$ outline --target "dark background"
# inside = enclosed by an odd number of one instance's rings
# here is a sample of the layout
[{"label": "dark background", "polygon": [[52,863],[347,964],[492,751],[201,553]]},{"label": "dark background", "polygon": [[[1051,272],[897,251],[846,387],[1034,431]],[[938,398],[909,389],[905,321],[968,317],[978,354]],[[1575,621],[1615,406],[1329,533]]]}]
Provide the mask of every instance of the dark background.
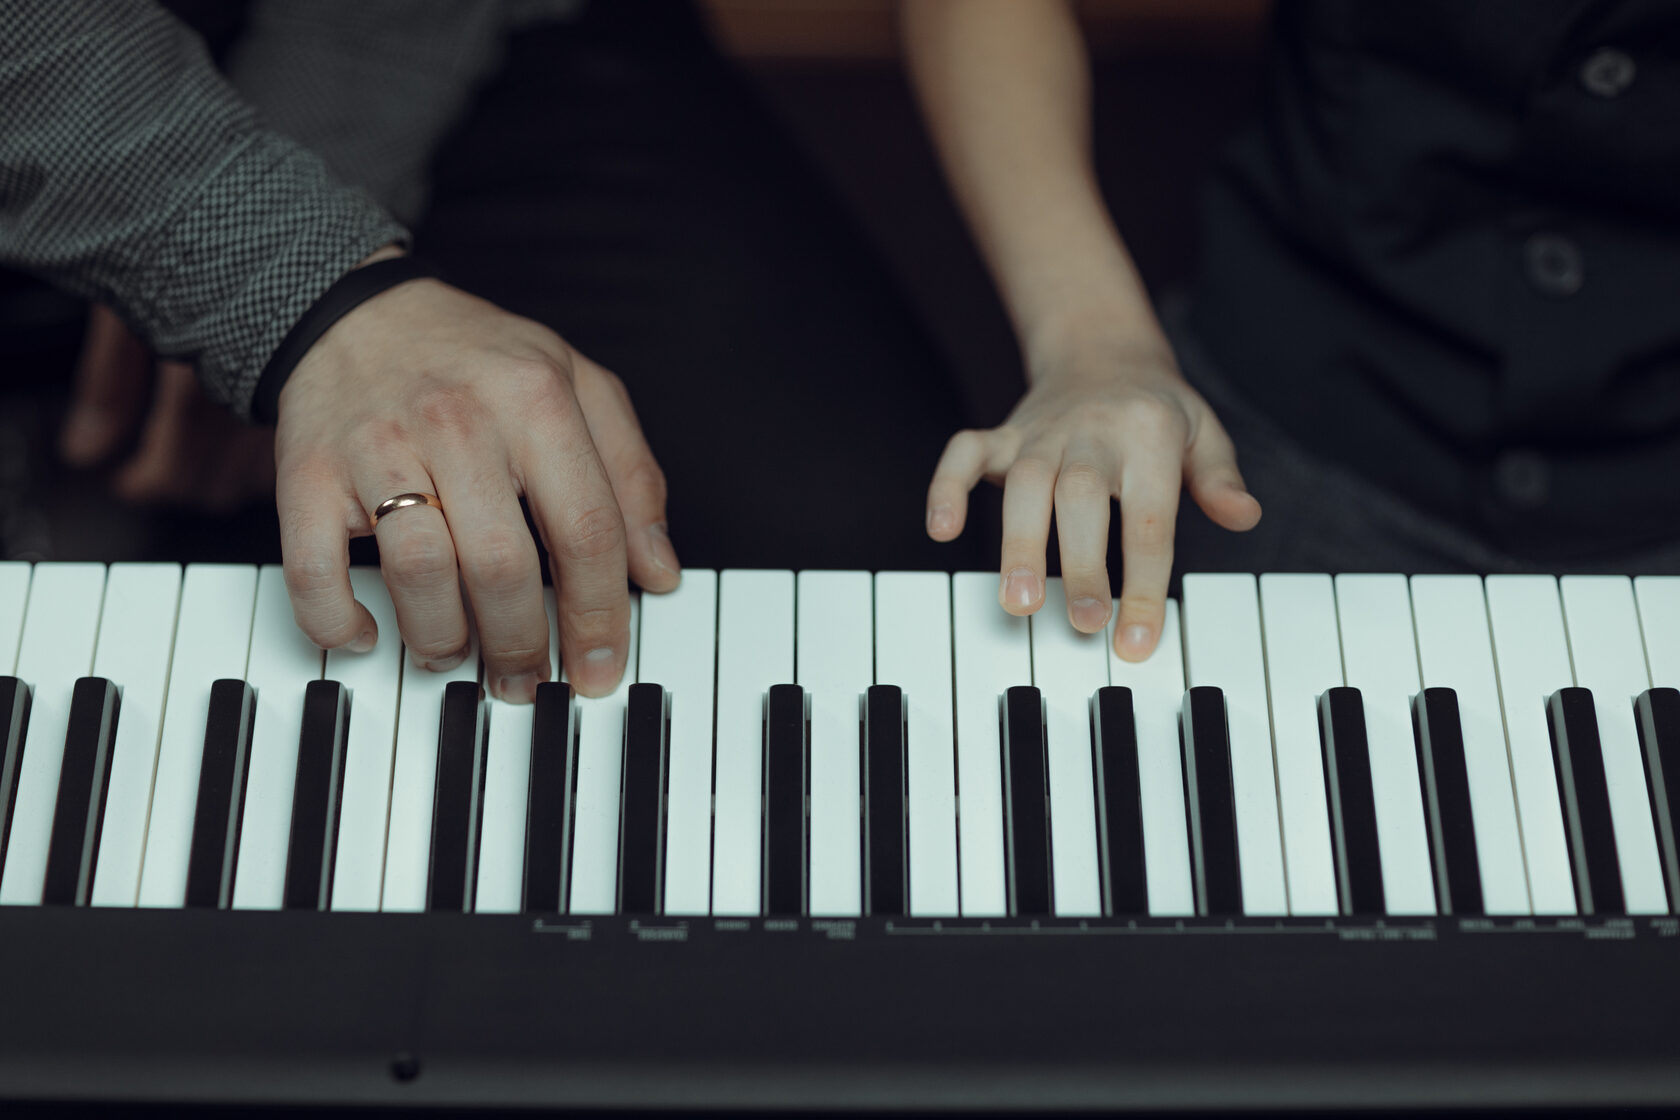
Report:
[{"label": "dark background", "polygon": [[[905,300],[956,391],[963,425],[988,426],[1001,421],[1024,388],[1017,353],[1000,305],[945,190],[896,58],[891,12],[883,2],[714,0],[702,10],[717,41],[861,230],[862,252],[878,255],[897,300]],[[1164,3],[1133,0],[1080,6],[1096,56],[1094,120],[1099,171],[1113,211],[1152,292],[1182,285],[1195,274],[1197,185],[1225,137],[1247,118],[1256,84],[1263,6],[1255,3]],[[140,560],[278,560],[272,507],[263,502],[233,517],[127,507],[106,494],[104,471],[66,471],[51,452],[81,328],[81,306],[22,277],[0,273],[0,558]],[[690,548],[673,499],[673,533],[685,563],[708,566],[965,567],[994,563],[996,490],[982,483],[966,552],[888,548],[826,558],[821,539],[806,539],[794,550],[778,544],[773,511],[752,514],[763,535],[742,527]],[[917,450],[927,467],[902,479],[901,505],[919,503],[938,443]],[[488,240],[473,246],[487,275],[523,247]],[[212,14],[207,31],[226,34],[231,21]],[[840,463],[805,462],[807,471],[839,470]],[[674,493],[689,483],[672,471]]]}]

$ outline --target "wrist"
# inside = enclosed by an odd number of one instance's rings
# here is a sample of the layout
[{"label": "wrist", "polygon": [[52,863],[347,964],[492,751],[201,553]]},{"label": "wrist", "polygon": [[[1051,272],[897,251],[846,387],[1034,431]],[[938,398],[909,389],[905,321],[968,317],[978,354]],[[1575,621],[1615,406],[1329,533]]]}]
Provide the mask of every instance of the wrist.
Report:
[{"label": "wrist", "polygon": [[1138,307],[1123,300],[1058,308],[1021,332],[1022,354],[1031,384],[1076,377],[1129,377],[1145,371],[1156,373],[1169,369],[1176,377],[1177,367],[1171,346],[1146,300]]},{"label": "wrist", "polygon": [[392,245],[371,254],[332,285],[306,312],[284,338],[261,373],[253,399],[252,414],[261,421],[272,423],[278,421],[281,400],[295,370],[309,364],[309,357],[318,356],[319,345],[335,325],[365,303],[410,280],[435,278],[438,274],[423,262],[409,257]]}]

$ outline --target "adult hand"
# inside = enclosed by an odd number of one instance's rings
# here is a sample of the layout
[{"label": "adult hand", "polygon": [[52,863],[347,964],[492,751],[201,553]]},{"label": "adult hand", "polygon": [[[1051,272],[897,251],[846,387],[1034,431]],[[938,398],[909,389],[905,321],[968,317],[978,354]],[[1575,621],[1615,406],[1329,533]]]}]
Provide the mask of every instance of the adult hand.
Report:
[{"label": "adult hand", "polygon": [[561,655],[575,689],[584,696],[603,696],[621,679],[628,651],[630,610],[626,573],[648,591],[671,590],[679,582],[679,566],[665,530],[665,479],[646,443],[622,383],[544,327],[434,280],[415,280],[381,293],[336,322],[302,359],[279,396],[277,433],[278,501],[286,579],[298,625],[321,648],[370,649],[378,635],[372,615],[353,598],[348,576],[347,539],[375,532],[370,515],[384,500],[406,492],[435,493],[443,508],[405,508],[381,519],[376,534],[401,633],[417,664],[438,670],[455,666],[465,655],[469,632],[461,585],[473,611],[492,695],[526,703],[549,673],[548,630],[537,551],[519,506],[525,497],[549,555],[559,602]]},{"label": "adult hand", "polygon": [[1204,400],[1182,379],[1168,350],[1096,344],[1036,362],[1031,388],[1003,424],[990,430],[965,430],[953,436],[936,468],[928,495],[927,530],[935,540],[952,540],[963,531],[969,492],[982,477],[1004,486],[1000,602],[1010,614],[1029,615],[1043,605],[1048,533],[1054,508],[1070,619],[1078,630],[1095,633],[1106,624],[1112,607],[1106,560],[1111,498],[1120,500],[1123,585],[1113,646],[1122,659],[1142,660],[1155,648],[1163,624],[1181,479],[1199,506],[1215,523],[1236,532],[1254,527],[1262,512],[1238,472],[1233,444]]},{"label": "adult hand", "polygon": [[143,342],[109,309],[96,304],[91,310],[82,352],[76,369],[71,403],[60,436],[60,455],[73,466],[92,467],[109,461],[125,448],[133,448],[111,474],[112,487],[119,496],[135,504],[176,506],[225,513],[274,491],[273,432],[245,424],[209,399],[186,362],[155,359]]}]

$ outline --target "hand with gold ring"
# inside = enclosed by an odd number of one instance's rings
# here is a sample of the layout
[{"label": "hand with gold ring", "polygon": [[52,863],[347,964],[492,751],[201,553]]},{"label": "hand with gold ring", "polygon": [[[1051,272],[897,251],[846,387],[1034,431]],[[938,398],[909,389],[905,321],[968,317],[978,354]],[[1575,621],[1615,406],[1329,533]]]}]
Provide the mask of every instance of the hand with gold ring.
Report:
[{"label": "hand with gold ring", "polygon": [[459,664],[469,644],[463,588],[472,608],[491,694],[526,703],[549,673],[548,634],[537,551],[519,505],[525,498],[548,555],[558,596],[561,658],[580,695],[603,696],[622,678],[629,647],[628,577],[648,591],[669,591],[679,583],[679,566],[665,529],[665,483],[620,381],[546,328],[435,280],[414,280],[377,295],[336,322],[306,354],[280,393],[276,445],[278,503],[287,583],[299,627],[321,648],[370,649],[379,636],[371,613],[354,600],[348,576],[348,538],[375,533],[403,639],[417,664],[440,670]]}]

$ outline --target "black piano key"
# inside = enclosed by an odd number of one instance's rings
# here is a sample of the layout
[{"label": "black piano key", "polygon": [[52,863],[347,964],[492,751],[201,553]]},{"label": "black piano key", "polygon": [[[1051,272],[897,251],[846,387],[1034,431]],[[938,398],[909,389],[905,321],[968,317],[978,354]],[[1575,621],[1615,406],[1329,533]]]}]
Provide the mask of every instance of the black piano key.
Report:
[{"label": "black piano key", "polygon": [[663,809],[667,755],[667,694],[662,686],[652,683],[635,683],[628,690],[624,746],[622,754],[618,908],[622,914],[659,914],[662,910]]},{"label": "black piano key", "polygon": [[576,775],[576,708],[571,687],[567,683],[549,681],[537,685],[533,722],[523,901],[523,910],[528,913],[560,913],[567,895]]},{"label": "black piano key", "polygon": [[249,760],[249,749],[256,708],[255,692],[245,680],[221,679],[212,684],[189,857],[185,906],[226,909],[231,903]]},{"label": "black piano key", "polygon": [[1553,746],[1553,757],[1578,904],[1583,914],[1623,914],[1625,905],[1608,790],[1594,702],[1590,689],[1570,687],[1556,690],[1546,701]]},{"label": "black piano key", "polygon": [[288,909],[329,909],[331,898],[349,706],[348,691],[337,681],[310,680],[305,691],[284,886],[284,906]]},{"label": "black piano key", "polygon": [[5,866],[11,821],[16,798],[18,776],[21,768],[31,702],[31,690],[25,682],[13,676],[0,676],[0,869]]},{"label": "black piano key", "polygon": [[431,842],[431,862],[428,884],[428,910],[462,912],[470,910],[476,893],[476,867],[483,778],[482,772],[487,719],[479,684],[471,681],[454,681],[446,685],[441,717]]},{"label": "black piano key", "polygon": [[1436,877],[1438,903],[1443,914],[1478,916],[1485,912],[1461,723],[1455,690],[1448,688],[1427,688],[1414,697],[1412,707],[1415,738],[1428,827],[1427,831]]},{"label": "black piano key", "polygon": [[1190,825],[1192,862],[1196,881],[1198,913],[1207,916],[1242,914],[1243,898],[1227,713],[1223,692],[1216,687],[1198,686],[1188,690],[1182,703],[1180,724],[1187,810]]},{"label": "black piano key", "polygon": [[1653,688],[1641,693],[1636,702],[1636,715],[1658,843],[1663,864],[1671,908],[1680,909],[1680,690],[1672,688]]},{"label": "black piano key", "polygon": [[803,688],[792,684],[772,685],[765,700],[764,759],[763,909],[767,915],[800,915],[805,912],[807,855],[806,796],[807,787],[806,700]]},{"label": "black piano key", "polygon": [[1132,691],[1127,687],[1107,686],[1097,689],[1091,701],[1092,736],[1097,790],[1098,841],[1104,914],[1115,915],[1147,913],[1148,905],[1141,790]]},{"label": "black piano key", "polygon": [[865,694],[865,740],[863,753],[864,827],[864,878],[867,914],[894,916],[907,914],[906,762],[905,719],[902,692],[897,686],[871,685]]},{"label": "black piano key", "polygon": [[1362,696],[1356,687],[1334,687],[1319,695],[1318,709],[1326,789],[1342,914],[1347,915],[1378,915],[1386,910],[1370,758]]},{"label": "black piano key", "polygon": [[1045,716],[1042,695],[1035,686],[1012,686],[1000,701],[1002,768],[1004,784],[1006,880],[1008,884],[1009,911],[1012,916],[1035,917],[1052,915],[1053,910]]},{"label": "black piano key", "polygon": [[73,690],[44,878],[43,903],[47,905],[85,905],[90,897],[105,806],[120,698],[115,683],[102,678],[86,677],[77,680]]}]

